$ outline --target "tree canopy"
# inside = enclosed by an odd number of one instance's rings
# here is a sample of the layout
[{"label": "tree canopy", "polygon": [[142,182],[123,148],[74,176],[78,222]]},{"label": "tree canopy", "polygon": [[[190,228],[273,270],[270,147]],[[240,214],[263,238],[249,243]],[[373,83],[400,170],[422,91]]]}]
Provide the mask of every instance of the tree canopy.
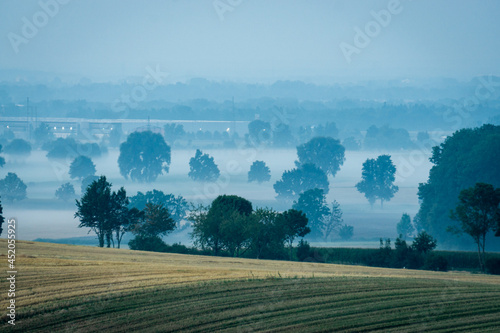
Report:
[{"label": "tree canopy", "polygon": [[55,194],[56,198],[65,202],[69,200],[73,199],[76,197],[75,190],[73,185],[69,183],[64,183],[66,184],[62,184],[56,191]]},{"label": "tree canopy", "polygon": [[149,203],[157,205],[161,205],[168,209],[170,215],[173,220],[177,223],[177,227],[180,227],[180,222],[185,218],[186,218],[189,205],[187,201],[181,196],[176,196],[172,194],[166,194],[163,192],[155,189],[152,191],[148,191],[145,193],[139,192],[134,196],[130,198],[130,207],[134,207],[140,210],[144,210],[147,204]]},{"label": "tree canopy", "polygon": [[250,141],[255,145],[257,145],[268,142],[271,138],[271,127],[270,123],[260,120],[254,120],[248,124],[248,133]]},{"label": "tree canopy", "polygon": [[27,187],[23,181],[14,173],[9,172],[5,178],[0,181],[0,193],[1,197],[10,202],[17,200],[19,201],[25,199],[27,194]]},{"label": "tree canopy", "polygon": [[129,135],[126,141],[120,145],[120,153],[118,161],[120,172],[126,179],[130,178],[135,181],[144,182],[152,182],[156,180],[158,176],[163,174],[163,172],[168,173],[171,160],[171,150],[161,135],[150,131],[145,131],[141,132],[134,132]]},{"label": "tree canopy", "polygon": [[196,181],[207,182],[212,182],[217,180],[220,175],[220,171],[218,167],[215,163],[213,158],[207,154],[203,154],[201,150],[197,149],[194,157],[191,158],[189,162],[190,170],[188,174],[189,177]]},{"label": "tree canopy", "polygon": [[498,169],[500,162],[500,126],[487,125],[472,129],[463,129],[456,132],[438,146],[434,147],[430,161],[434,164],[430,171],[428,181],[419,185],[418,195],[421,203],[419,211],[415,219],[416,225],[419,230],[425,230],[437,238],[441,245],[468,244],[466,239],[457,239],[451,234],[446,231],[448,226],[459,228],[459,222],[451,219],[448,213],[456,207],[460,191],[474,186],[479,182],[490,184],[496,188],[500,187],[500,173]]},{"label": "tree canopy", "polygon": [[74,159],[70,165],[69,174],[72,179],[76,178],[83,179],[88,176],[92,176],[96,174],[96,169],[95,165],[89,157],[80,155]]},{"label": "tree canopy", "polygon": [[329,192],[329,182],[326,174],[319,168],[312,164],[304,164],[300,167],[284,172],[281,179],[276,182],[273,186],[277,195],[277,199],[290,201],[298,198],[301,193],[310,189],[316,189],[314,188],[322,189],[325,195]]},{"label": "tree canopy", "polygon": [[363,163],[362,174],[362,180],[355,185],[359,192],[364,193],[371,206],[379,198],[382,207],[384,201],[389,201],[399,189],[398,186],[394,185],[396,169],[389,155],[381,155],[376,159],[368,159]]},{"label": "tree canopy", "polygon": [[252,182],[255,181],[259,183],[266,182],[270,180],[271,176],[269,167],[262,161],[254,161],[250,168],[250,170],[248,173],[248,182]]},{"label": "tree canopy", "polygon": [[324,224],[328,219],[328,215],[331,213],[326,201],[324,190],[315,188],[306,191],[300,194],[298,200],[294,202],[292,208],[298,211],[302,211],[308,219],[310,230],[311,228],[311,237],[318,238],[323,236]]},{"label": "tree canopy", "polygon": [[322,170],[325,174],[335,176],[343,164],[345,159],[344,155],[345,149],[341,144],[339,140],[334,139],[330,137],[316,137],[297,147],[298,162],[296,162],[297,166],[312,163]]},{"label": "tree canopy", "polygon": [[474,187],[468,188],[461,191],[458,198],[459,202],[456,208],[451,214],[451,218],[460,222],[460,229],[452,230],[456,232],[463,232],[472,237],[477,246],[479,261],[481,269],[484,272],[485,262],[485,255],[486,237],[489,232],[496,229],[500,221],[500,188],[495,189],[491,184],[477,183]]}]

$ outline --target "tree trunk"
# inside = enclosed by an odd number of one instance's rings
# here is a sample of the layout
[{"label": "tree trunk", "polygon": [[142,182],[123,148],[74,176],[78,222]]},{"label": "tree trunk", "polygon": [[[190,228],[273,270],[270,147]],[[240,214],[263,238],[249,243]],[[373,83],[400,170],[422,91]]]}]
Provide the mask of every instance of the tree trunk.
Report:
[{"label": "tree trunk", "polygon": [[480,238],[479,237],[477,242],[478,248],[478,256],[481,272],[484,272],[484,269],[482,260],[481,253]]},{"label": "tree trunk", "polygon": [[104,235],[102,233],[98,233],[99,248],[100,246],[101,248],[104,247]]}]

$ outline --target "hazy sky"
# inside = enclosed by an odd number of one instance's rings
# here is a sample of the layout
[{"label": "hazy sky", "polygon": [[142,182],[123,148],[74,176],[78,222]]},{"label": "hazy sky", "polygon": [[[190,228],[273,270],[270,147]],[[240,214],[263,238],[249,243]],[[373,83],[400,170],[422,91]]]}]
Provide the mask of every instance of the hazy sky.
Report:
[{"label": "hazy sky", "polygon": [[[144,77],[147,73],[147,66],[171,73],[170,80],[198,77],[244,81],[269,81],[279,79],[304,79],[309,81],[346,80],[352,81],[366,79],[446,76],[464,79],[483,74],[500,74],[499,58],[500,50],[500,0],[400,0],[377,0],[369,1],[337,0],[74,0],[42,0],[38,1],[0,0],[0,69],[31,70],[88,77],[93,80],[116,80],[131,76]],[[383,10],[382,15],[378,24],[371,11],[378,13]],[[370,36],[359,36],[356,27],[365,33],[367,27]],[[352,53],[345,57],[346,50]]]}]

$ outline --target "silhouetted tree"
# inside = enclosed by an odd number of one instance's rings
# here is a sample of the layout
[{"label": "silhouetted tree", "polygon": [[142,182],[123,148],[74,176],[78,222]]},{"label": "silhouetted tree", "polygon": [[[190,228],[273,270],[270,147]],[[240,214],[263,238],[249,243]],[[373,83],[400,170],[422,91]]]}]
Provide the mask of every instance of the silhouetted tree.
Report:
[{"label": "silhouetted tree", "polygon": [[362,180],[355,185],[358,191],[364,194],[372,206],[376,199],[379,199],[383,208],[383,201],[389,201],[399,189],[398,187],[393,184],[395,180],[396,167],[393,164],[389,155],[380,155],[376,160],[372,159],[368,159],[363,163],[362,174]]},{"label": "silhouetted tree", "polygon": [[292,208],[298,211],[302,211],[306,216],[308,220],[309,224],[308,225],[311,230],[311,237],[315,238],[319,238],[323,235],[324,223],[330,213],[330,210],[326,203],[325,195],[323,190],[315,188],[316,189],[311,189],[301,193],[297,201],[294,202]]},{"label": "silhouetted tree", "polygon": [[85,156],[79,156],[74,159],[70,165],[69,172],[70,178],[74,179],[78,178],[82,180],[88,176],[92,176],[96,174],[96,169],[95,165],[89,157]]},{"label": "silhouetted tree", "polygon": [[143,215],[141,220],[133,226],[132,232],[136,235],[142,236],[146,238],[162,237],[166,235],[175,229],[175,221],[171,217],[169,212],[167,208],[160,204],[147,203],[143,211]]},{"label": "silhouetted tree", "polygon": [[27,187],[23,181],[14,173],[9,172],[5,178],[0,181],[0,195],[6,200],[10,202],[17,200],[19,201],[25,199],[27,191],[26,192]]},{"label": "silhouetted tree", "polygon": [[451,214],[452,219],[460,221],[461,225],[461,229],[455,228],[450,229],[458,233],[465,233],[472,237],[477,246],[479,262],[481,270],[484,271],[485,265],[485,255],[486,235],[491,231],[495,229],[500,221],[500,188],[495,189],[491,184],[481,183],[477,183],[475,186],[461,191],[458,198],[459,202],[456,208]]},{"label": "silhouetted tree", "polygon": [[120,153],[118,161],[120,172],[127,180],[129,176],[133,180],[143,182],[152,182],[156,180],[158,176],[163,174],[163,172],[168,173],[171,160],[171,150],[161,135],[150,131],[134,132],[130,134],[125,142],[120,145]]},{"label": "silhouetted tree", "polygon": [[419,253],[424,254],[426,254],[431,251],[435,249],[437,245],[437,241],[430,235],[426,232],[422,230],[415,238],[412,244],[412,248]]},{"label": "silhouetted tree", "polygon": [[42,122],[34,131],[34,138],[35,142],[39,145],[43,145],[45,143],[53,140],[54,136],[52,132],[47,124]]},{"label": "silhouetted tree", "polygon": [[296,237],[303,237],[310,232],[310,228],[307,226],[308,220],[305,214],[300,211],[293,209],[291,209],[284,212],[279,216],[278,223],[284,234],[284,239],[289,245],[289,259],[292,260],[292,256],[293,242]]},{"label": "silhouetted tree", "polygon": [[286,200],[294,200],[302,193],[308,190],[317,188],[322,189],[326,195],[329,190],[329,183],[326,174],[319,168],[312,164],[305,164],[298,168],[284,172],[281,179],[276,182],[273,186],[277,195],[277,199]]},{"label": "silhouetted tree", "polygon": [[343,222],[343,213],[338,202],[334,200],[331,207],[329,214],[325,216],[323,220],[322,231],[323,236],[326,241],[330,235],[335,231],[338,230],[340,234],[342,228],[341,226]]},{"label": "silhouetted tree", "polygon": [[75,190],[73,185],[69,183],[64,183],[66,184],[62,184],[56,191],[55,194],[56,198],[65,202],[69,200],[73,199],[76,197]]},{"label": "silhouetted tree", "polygon": [[111,184],[107,181],[105,176],[98,177],[100,178],[90,184],[83,195],[80,201],[76,200],[77,211],[74,216],[80,220],[79,228],[86,227],[95,232],[98,238],[99,247],[104,247],[105,236],[112,230],[112,215]]},{"label": "silhouetted tree", "polygon": [[411,216],[406,213],[404,213],[401,218],[398,224],[397,225],[397,232],[403,240],[404,240],[412,234],[415,230],[411,222]]},{"label": "silhouetted tree", "polygon": [[434,147],[430,161],[434,164],[429,173],[429,178],[427,182],[419,185],[418,195],[420,202],[420,209],[414,220],[418,230],[426,230],[439,240],[440,244],[452,245],[471,243],[466,239],[458,240],[446,230],[449,225],[460,229],[460,222],[451,219],[449,212],[457,207],[457,199],[461,190],[472,187],[479,182],[491,184],[496,188],[500,186],[500,172],[497,171],[500,164],[500,126],[484,125],[482,127],[471,129],[463,129],[446,138],[444,142],[438,146]]},{"label": "silhouetted tree", "polygon": [[219,178],[220,174],[219,168],[217,166],[214,161],[214,158],[209,156],[208,154],[204,154],[198,149],[197,149],[194,157],[190,159],[189,166],[190,164],[190,170],[188,174],[189,177],[196,181],[209,182],[215,181]]},{"label": "silhouetted tree", "polygon": [[164,125],[164,135],[165,139],[169,144],[173,146],[176,140],[182,139],[186,134],[185,129],[184,131],[183,125],[179,124],[172,123]]},{"label": "silhouetted tree", "polygon": [[250,170],[248,173],[248,182],[256,181],[256,182],[260,183],[269,181],[271,177],[269,167],[262,161],[254,161],[254,162],[251,166]]},{"label": "silhouetted tree", "polygon": [[278,219],[280,214],[272,209],[266,208],[258,208],[253,212],[255,222],[252,226],[252,230],[250,232],[252,245],[255,255],[258,259],[284,259],[284,246],[285,236],[283,231],[278,223]]},{"label": "silhouetted tree", "polygon": [[297,147],[298,162],[296,162],[297,166],[298,166],[310,163],[315,165],[321,169],[325,174],[335,176],[343,164],[345,159],[344,155],[345,149],[340,143],[340,141],[329,137],[315,137],[306,143]]}]

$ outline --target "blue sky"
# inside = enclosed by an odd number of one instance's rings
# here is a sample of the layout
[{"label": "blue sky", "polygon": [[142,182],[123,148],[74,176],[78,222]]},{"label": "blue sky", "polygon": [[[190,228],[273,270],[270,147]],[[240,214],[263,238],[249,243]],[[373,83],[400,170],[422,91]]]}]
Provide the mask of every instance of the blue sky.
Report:
[{"label": "blue sky", "polygon": [[[356,81],[361,80],[443,76],[466,80],[478,75],[489,74],[499,75],[500,33],[500,1],[446,0],[397,0],[352,1],[344,0],[151,0],[142,1],[122,0],[50,0],[32,1],[0,0],[0,69],[28,70],[90,78],[95,81],[119,80],[131,76],[142,77],[147,74],[146,67],[159,67],[170,74],[169,80],[173,81],[196,77],[205,77],[210,79],[255,82],[272,81],[280,79],[300,79],[313,82]],[[368,28],[372,28],[368,43],[346,58],[340,46],[349,44],[355,48],[356,27],[366,35]],[[373,13],[390,13],[390,18],[382,24],[376,21]],[[36,33],[24,26],[31,24],[36,27]]]}]

